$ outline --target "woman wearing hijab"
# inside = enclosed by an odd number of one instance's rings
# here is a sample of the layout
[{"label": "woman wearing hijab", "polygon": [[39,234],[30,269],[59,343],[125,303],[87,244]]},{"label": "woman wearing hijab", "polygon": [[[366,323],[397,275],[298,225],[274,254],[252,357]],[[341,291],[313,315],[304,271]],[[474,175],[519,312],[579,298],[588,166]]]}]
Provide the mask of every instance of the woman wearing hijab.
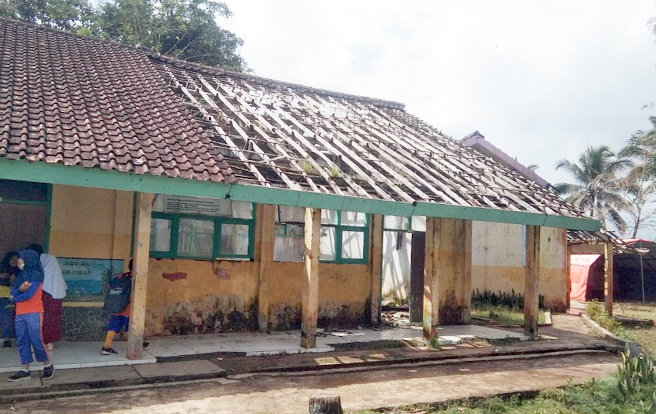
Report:
[{"label": "woman wearing hijab", "polygon": [[29,364],[33,361],[32,356],[33,351],[37,361],[44,362],[43,379],[51,379],[54,375],[54,368],[50,362],[49,355],[41,337],[43,313],[42,293],[43,271],[38,254],[31,250],[21,250],[10,261],[11,266],[20,269],[11,288],[11,298],[16,304],[15,328],[18,348],[21,360],[22,369],[8,378],[9,381],[18,381],[30,378]]},{"label": "woman wearing hijab", "polygon": [[42,287],[43,291],[43,301],[44,311],[42,336],[48,350],[52,351],[55,342],[61,341],[62,321],[61,319],[63,299],[66,295],[66,291],[67,287],[63,277],[61,269],[55,256],[43,252],[43,247],[37,244],[33,244],[26,249],[36,251],[39,256],[43,271],[44,278]]}]

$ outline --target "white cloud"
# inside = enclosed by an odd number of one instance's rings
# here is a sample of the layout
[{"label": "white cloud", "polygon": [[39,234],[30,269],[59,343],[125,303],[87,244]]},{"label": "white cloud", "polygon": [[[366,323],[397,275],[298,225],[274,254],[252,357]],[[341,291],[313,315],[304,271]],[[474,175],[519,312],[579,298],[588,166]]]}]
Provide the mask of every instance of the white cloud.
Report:
[{"label": "white cloud", "polygon": [[656,5],[653,0],[558,1],[411,1],[407,2],[342,0],[327,2],[299,1],[227,0],[235,16],[224,24],[245,40],[242,55],[257,75],[343,92],[403,102],[410,113],[420,117],[454,138],[460,138],[477,129],[495,145],[524,163],[540,165],[539,174],[551,182],[568,181],[569,177],[553,168],[558,159],[576,160],[587,145],[607,145],[618,150],[634,131],[650,127],[647,118],[652,113],[640,107],[656,100],[656,39],[647,28],[647,21],[656,14]]}]

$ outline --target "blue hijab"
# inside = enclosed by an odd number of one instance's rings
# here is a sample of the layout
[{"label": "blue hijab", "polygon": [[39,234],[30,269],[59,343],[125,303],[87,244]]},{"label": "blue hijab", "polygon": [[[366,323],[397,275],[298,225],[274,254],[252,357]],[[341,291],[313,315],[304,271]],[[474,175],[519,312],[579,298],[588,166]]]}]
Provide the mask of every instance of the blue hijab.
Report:
[{"label": "blue hijab", "polygon": [[14,282],[13,287],[17,288],[26,281],[39,283],[43,283],[44,273],[41,264],[39,255],[34,250],[20,250],[18,253],[20,258],[23,260],[25,265],[23,269],[19,271]]}]

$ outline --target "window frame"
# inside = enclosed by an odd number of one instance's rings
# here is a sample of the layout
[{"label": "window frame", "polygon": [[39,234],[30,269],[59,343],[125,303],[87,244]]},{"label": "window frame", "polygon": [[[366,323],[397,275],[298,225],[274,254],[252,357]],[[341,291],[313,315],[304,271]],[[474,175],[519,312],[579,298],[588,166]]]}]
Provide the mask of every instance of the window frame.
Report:
[{"label": "window frame", "polygon": [[[354,264],[367,264],[369,259],[370,214],[365,214],[365,221],[364,226],[345,225],[341,224],[342,220],[342,212],[352,212],[349,210],[333,210],[337,212],[337,224],[321,224],[321,228],[328,227],[335,228],[335,260],[326,260],[320,259],[321,263]],[[363,258],[361,259],[343,258],[343,240],[342,233],[345,231],[359,232],[364,233],[363,248]]]},{"label": "window frame", "polygon": [[[149,249],[150,258],[190,259],[193,260],[204,260],[211,261],[216,260],[245,259],[252,260],[254,256],[255,240],[255,220],[256,212],[255,205],[251,203],[252,218],[248,219],[244,219],[228,217],[220,217],[198,214],[187,214],[156,212],[152,212],[151,219],[162,219],[171,221],[171,238],[169,251],[154,251]],[[179,224],[181,219],[190,219],[214,222],[214,234],[213,238],[214,244],[211,257],[204,256],[182,255],[178,255]],[[243,255],[233,254],[225,254],[221,252],[221,240],[222,224],[228,224],[247,225],[249,230],[248,233],[248,249],[247,254]],[[149,247],[152,248],[153,242]]]}]

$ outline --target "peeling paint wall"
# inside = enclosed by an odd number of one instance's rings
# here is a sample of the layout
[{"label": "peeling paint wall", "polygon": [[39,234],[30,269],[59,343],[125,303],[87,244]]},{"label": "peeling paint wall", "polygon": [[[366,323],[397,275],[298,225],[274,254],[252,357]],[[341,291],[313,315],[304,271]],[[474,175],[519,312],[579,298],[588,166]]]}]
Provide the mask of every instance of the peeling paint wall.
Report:
[{"label": "peeling paint wall", "polygon": [[[149,271],[146,326],[146,335],[161,335],[226,332],[257,329],[257,263],[248,261],[241,262],[225,261],[213,262],[175,259],[150,259]],[[321,263],[320,268],[319,307],[319,326],[350,326],[365,323],[367,315],[367,302],[369,298],[370,273],[367,265],[354,265]],[[274,329],[295,329],[300,327],[303,263],[275,263],[271,264],[269,279],[269,328]]]},{"label": "peeling paint wall", "polygon": [[255,272],[255,263],[250,261],[222,261],[216,262],[178,259],[155,259],[151,258],[149,262],[148,289],[146,308],[146,335],[160,335],[206,333],[251,330],[257,326],[257,316],[252,313],[257,295],[257,278]]}]

